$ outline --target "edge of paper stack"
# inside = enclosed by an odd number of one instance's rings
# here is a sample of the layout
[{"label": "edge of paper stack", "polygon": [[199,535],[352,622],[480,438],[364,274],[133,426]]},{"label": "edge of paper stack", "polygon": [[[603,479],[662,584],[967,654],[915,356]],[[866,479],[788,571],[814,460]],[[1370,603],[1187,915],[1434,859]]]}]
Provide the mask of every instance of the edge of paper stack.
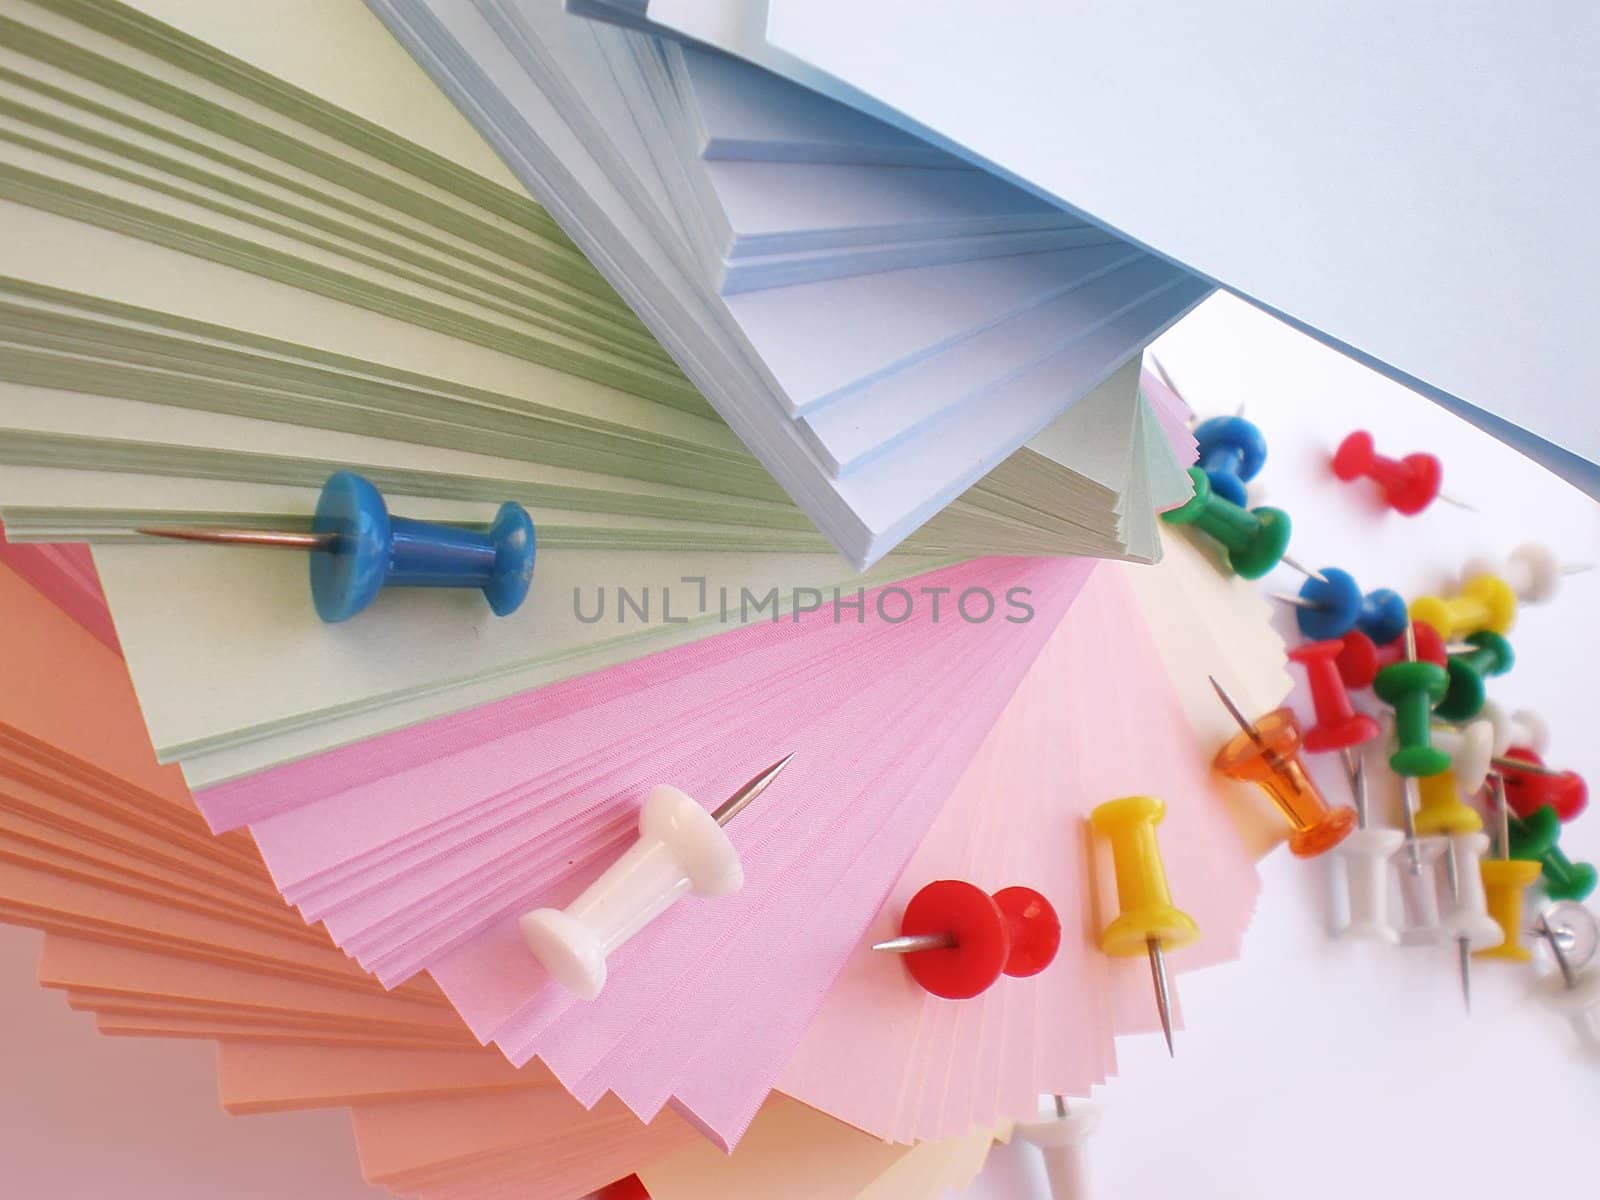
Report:
[{"label": "edge of paper stack", "polygon": [[[471,118],[468,123],[355,0],[296,0],[269,25],[188,0],[19,0],[0,16],[0,599],[4,655],[20,683],[0,697],[0,917],[46,932],[40,977],[111,1035],[211,1039],[230,1112],[349,1107],[365,1176],[403,1195],[574,1197],[635,1172],[656,1197],[749,1194],[752,1180],[782,1178],[795,1195],[934,1196],[969,1179],[1044,1091],[1081,1095],[1115,1071],[1115,1036],[1154,1028],[1143,970],[1094,949],[1110,893],[1081,817],[1113,794],[1161,794],[1205,942],[1171,964],[1178,973],[1234,957],[1255,898],[1248,804],[1209,774],[1198,749],[1218,728],[1205,675],[1265,708],[1289,689],[1261,599],[1155,520],[1187,497],[1188,411],[1139,365],[1139,350],[1207,293],[1192,277],[872,121],[737,64],[523,3],[373,5]],[[517,499],[539,528],[536,586],[525,609],[501,621],[468,592],[387,593],[354,623],[322,626],[306,601],[304,564],[281,555],[148,544],[136,528],[184,523],[304,530],[322,479],[339,467],[360,470],[409,516],[466,525]],[[604,996],[581,1006],[545,978],[514,930],[519,912],[572,898],[625,845],[644,791],[665,779],[712,803],[761,764],[793,751],[783,779],[731,829],[749,878],[737,897],[682,903],[616,953]],[[1040,887],[1068,918],[1059,962],[956,1007],[928,997],[871,947],[923,882],[943,877]],[[1040,1023],[1065,1019],[1076,1036],[1040,1047]]]}]

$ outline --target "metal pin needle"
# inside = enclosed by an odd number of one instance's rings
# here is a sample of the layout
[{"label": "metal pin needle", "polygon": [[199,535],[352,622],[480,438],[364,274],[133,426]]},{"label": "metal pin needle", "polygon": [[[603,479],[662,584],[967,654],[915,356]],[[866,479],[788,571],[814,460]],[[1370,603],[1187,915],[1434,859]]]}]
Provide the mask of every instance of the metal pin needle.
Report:
[{"label": "metal pin needle", "polygon": [[1280,556],[1280,562],[1294,570],[1321,583],[1325,584],[1329,582],[1326,576],[1318,571],[1307,568],[1289,555]]},{"label": "metal pin needle", "polygon": [[1148,356],[1157,375],[1161,380],[1174,394],[1179,400],[1188,405],[1189,403],[1181,390],[1176,384],[1158,357],[1152,351]]},{"label": "metal pin needle", "polygon": [[1343,759],[1357,813],[1358,829],[1368,829],[1369,819],[1368,801],[1364,765],[1364,758],[1347,746],[1342,752]]},{"label": "metal pin needle", "polygon": [[1313,601],[1301,596],[1284,593],[1271,593],[1271,598],[1298,608],[1315,610],[1322,607]]},{"label": "metal pin needle", "polygon": [[724,826],[767,788],[788,764],[795,755],[791,752],[750,779],[732,794],[712,815],[717,824]]},{"label": "metal pin needle", "polygon": [[1509,812],[1503,777],[1497,772],[1490,772],[1489,777],[1491,781],[1497,825],[1497,856],[1502,860],[1509,860]]},{"label": "metal pin needle", "polygon": [[[1411,776],[1404,776],[1403,780],[1401,809],[1403,830],[1412,875],[1421,875],[1421,861],[1414,818],[1414,807],[1421,806],[1417,780]],[[1407,662],[1415,662],[1417,658],[1415,631],[1412,623],[1407,621],[1403,634]]]},{"label": "metal pin needle", "polygon": [[333,532],[302,532],[192,527],[152,527],[135,529],[136,533],[148,536],[196,542],[245,545],[260,547],[317,551],[330,549],[339,535]]},{"label": "metal pin needle", "polygon": [[1159,939],[1150,936],[1147,940],[1147,946],[1159,1013],[1166,1044],[1169,1051],[1169,1057],[1175,1057],[1168,983],[1162,948]]},{"label": "metal pin needle", "polygon": [[1247,719],[1230,696],[1215,677],[1208,675],[1208,679],[1217,696],[1231,716],[1243,731],[1259,746],[1265,744],[1254,724]]},{"label": "metal pin needle", "polygon": [[878,951],[906,954],[930,950],[955,948],[957,944],[954,936],[948,933],[903,935],[874,944],[871,949]]},{"label": "metal pin needle", "polygon": [[1528,774],[1551,777],[1563,777],[1567,772],[1553,769],[1527,760],[1501,756],[1496,756],[1491,761],[1493,766],[1503,771],[1520,771]]},{"label": "metal pin needle", "polygon": [[1546,938],[1563,978],[1564,986],[1569,990],[1575,987],[1577,982],[1575,973],[1561,944],[1560,936],[1551,927],[1545,914],[1540,915],[1540,934]]}]

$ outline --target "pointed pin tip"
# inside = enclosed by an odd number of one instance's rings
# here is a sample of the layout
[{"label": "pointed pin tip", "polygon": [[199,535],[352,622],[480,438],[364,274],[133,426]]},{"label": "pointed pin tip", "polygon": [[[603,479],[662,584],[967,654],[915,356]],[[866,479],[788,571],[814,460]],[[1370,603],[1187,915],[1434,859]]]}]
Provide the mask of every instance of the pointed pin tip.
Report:
[{"label": "pointed pin tip", "polygon": [[1171,1014],[1170,994],[1162,947],[1158,939],[1153,936],[1147,939],[1147,947],[1156,995],[1157,1007],[1166,1044],[1170,1057],[1175,1058],[1175,1053]]},{"label": "pointed pin tip", "polygon": [[954,936],[947,934],[919,934],[903,935],[876,943],[872,947],[873,951],[903,954],[915,953],[939,949],[953,949],[956,945]]},{"label": "pointed pin tip", "polygon": [[712,815],[719,825],[725,825],[744,808],[765,791],[795,756],[795,752],[791,752],[754,776],[733,793]]}]

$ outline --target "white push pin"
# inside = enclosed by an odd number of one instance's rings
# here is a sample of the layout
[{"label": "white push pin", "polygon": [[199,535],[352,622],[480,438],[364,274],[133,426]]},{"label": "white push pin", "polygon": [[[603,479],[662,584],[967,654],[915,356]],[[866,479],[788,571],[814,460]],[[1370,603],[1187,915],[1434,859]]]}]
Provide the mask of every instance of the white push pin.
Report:
[{"label": "white push pin", "polygon": [[[1400,935],[1390,922],[1388,915],[1388,865],[1405,841],[1402,830],[1382,828],[1358,828],[1350,833],[1334,850],[1345,865],[1349,918],[1339,936],[1365,938],[1390,943],[1398,942]],[[1400,868],[1408,872],[1409,863]]]},{"label": "white push pin", "polygon": [[1460,726],[1434,727],[1431,744],[1451,757],[1451,772],[1461,793],[1467,797],[1475,796],[1483,786],[1489,773],[1494,755],[1495,728],[1489,720],[1477,719]]},{"label": "white push pin", "polygon": [[1358,827],[1336,846],[1334,853],[1344,864],[1349,919],[1338,934],[1343,937],[1360,937],[1390,943],[1398,942],[1399,936],[1388,918],[1388,864],[1406,840],[1402,830],[1370,827],[1364,762],[1346,750],[1345,763],[1358,816]]},{"label": "white push pin", "polygon": [[1438,866],[1447,846],[1444,839],[1436,837],[1418,839],[1411,836],[1392,860],[1397,872],[1404,924],[1399,931],[1399,943],[1409,946],[1436,945],[1441,938],[1438,873]]},{"label": "white push pin", "polygon": [[687,893],[716,897],[737,892],[743,884],[742,861],[722,826],[765,790],[789,761],[792,754],[771,765],[740,788],[712,814],[675,786],[654,786],[639,813],[639,840],[564,910],[544,908],[522,915],[518,927],[531,951],[554,979],[587,1001],[598,996],[606,980],[606,957]]},{"label": "white push pin", "polygon": [[1481,861],[1489,847],[1489,838],[1482,832],[1449,835],[1449,849],[1458,866],[1453,902],[1440,919],[1441,934],[1456,942],[1463,1001],[1468,1013],[1471,1008],[1470,983],[1470,955],[1473,951],[1494,948],[1505,940],[1504,930],[1488,913],[1486,896],[1481,873]]},{"label": "white push pin", "polygon": [[[1544,937],[1559,970],[1540,981],[1536,991],[1546,1005],[1567,1019],[1579,1041],[1591,1052],[1600,1052],[1600,971],[1583,971],[1580,959],[1593,959],[1596,938],[1595,922],[1591,913],[1574,903],[1562,902],[1542,916],[1537,931]],[[1557,910],[1565,910],[1558,919],[1555,914]]]},{"label": "white push pin", "polygon": [[1542,757],[1548,748],[1549,738],[1549,727],[1542,717],[1532,710],[1522,709],[1509,714],[1491,700],[1484,703],[1480,719],[1489,721],[1494,731],[1492,747],[1495,759],[1503,756],[1513,746],[1532,750]]},{"label": "white push pin", "polygon": [[1517,546],[1503,566],[1486,556],[1469,560],[1462,573],[1461,581],[1463,585],[1476,578],[1487,575],[1498,576],[1509,585],[1522,603],[1537,604],[1546,602],[1554,597],[1564,576],[1582,573],[1591,569],[1594,564],[1576,564],[1562,565],[1548,546],[1536,541]]},{"label": "white push pin", "polygon": [[1101,1108],[1092,1101],[1073,1099],[1069,1104],[1062,1096],[1055,1096],[1055,1118],[1017,1124],[1015,1134],[1041,1150],[1050,1184],[1052,1200],[1088,1200],[1090,1189],[1086,1142],[1101,1120]]}]

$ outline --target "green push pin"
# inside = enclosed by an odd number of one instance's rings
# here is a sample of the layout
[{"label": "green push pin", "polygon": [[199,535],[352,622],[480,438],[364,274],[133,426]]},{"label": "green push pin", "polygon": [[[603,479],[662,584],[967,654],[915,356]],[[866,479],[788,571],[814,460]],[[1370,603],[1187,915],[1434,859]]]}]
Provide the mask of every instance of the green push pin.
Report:
[{"label": "green push pin", "polygon": [[1162,520],[1179,525],[1193,525],[1226,547],[1229,566],[1240,577],[1251,580],[1261,578],[1283,560],[1290,539],[1291,523],[1288,515],[1279,509],[1263,506],[1248,510],[1215,494],[1207,474],[1196,466],[1187,470],[1194,487],[1194,496],[1181,507],[1162,514]]},{"label": "green push pin", "polygon": [[1433,663],[1424,661],[1401,661],[1382,668],[1374,681],[1373,688],[1378,697],[1394,709],[1396,739],[1400,746],[1390,757],[1390,766],[1399,775],[1418,778],[1438,775],[1451,767],[1450,755],[1431,744],[1431,725],[1432,709],[1444,696],[1448,688],[1449,678],[1445,669]]},{"label": "green push pin", "polygon": [[1554,808],[1544,804],[1527,818],[1510,817],[1507,822],[1511,857],[1541,862],[1542,868],[1542,884],[1547,895],[1554,900],[1583,901],[1594,891],[1600,874],[1593,865],[1586,862],[1572,862],[1557,844],[1562,825]]},{"label": "green push pin", "polygon": [[1486,701],[1484,679],[1505,674],[1514,664],[1514,654],[1510,644],[1502,635],[1487,630],[1468,635],[1465,640],[1473,646],[1472,650],[1450,656],[1447,666],[1448,684],[1446,693],[1435,709],[1439,716],[1450,721],[1461,721],[1477,716]]}]

